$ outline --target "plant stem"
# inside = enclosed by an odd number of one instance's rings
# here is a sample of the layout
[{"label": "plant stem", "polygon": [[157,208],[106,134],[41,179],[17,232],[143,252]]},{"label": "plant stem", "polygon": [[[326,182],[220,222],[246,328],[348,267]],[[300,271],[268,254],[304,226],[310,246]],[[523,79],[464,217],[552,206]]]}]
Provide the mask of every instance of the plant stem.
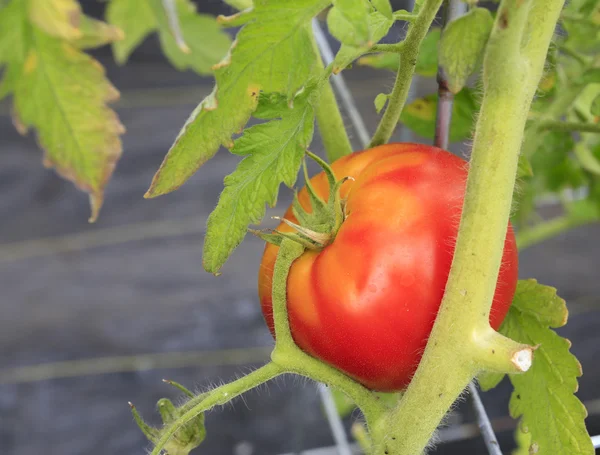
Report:
[{"label": "plant stem", "polygon": [[405,39],[399,51],[400,59],[400,64],[393,89],[386,110],[370,143],[370,148],[388,142],[396,127],[401,113],[407,98],[419,51],[420,45],[426,34],[443,0],[425,0],[414,22],[411,24]]},{"label": "plant stem", "polygon": [[527,248],[570,229],[592,223],[598,221],[599,217],[596,215],[591,215],[588,217],[576,217],[566,215],[542,222],[532,227],[524,229],[517,233],[516,237],[519,250]]},{"label": "plant stem", "polygon": [[386,43],[373,45],[370,49],[369,52],[379,52],[396,53],[400,52],[403,46],[404,46],[404,42],[402,40],[402,42],[387,44]]},{"label": "plant stem", "polygon": [[[329,77],[323,79],[319,100],[315,112],[320,134],[325,150],[328,161],[331,163],[340,158],[353,152],[353,148],[344,125],[344,123]],[[325,71],[324,63],[313,33],[311,33],[311,37],[314,50],[318,57],[318,71]]]},{"label": "plant stem", "polygon": [[161,431],[161,435],[150,455],[160,455],[165,445],[169,440],[181,427],[201,413],[215,406],[222,405],[230,401],[241,394],[285,372],[279,366],[271,362],[262,367],[237,380],[219,387],[206,394],[203,394],[189,401],[184,407],[189,409],[179,418]]},{"label": "plant stem", "polygon": [[506,354],[495,360],[495,368],[513,372],[526,371],[526,365],[513,364],[507,357],[514,359],[516,354],[531,352],[530,348],[496,334],[496,341],[486,342],[488,347],[487,360],[483,355],[482,341],[490,330],[489,315],[501,261],[517,167],[519,152],[529,108],[543,69],[547,50],[564,0],[502,0],[486,52],[483,71],[484,97],[475,135],[463,210],[454,257],[444,297],[424,354],[415,375],[402,399],[373,436],[378,445],[375,454],[417,455],[423,452],[437,426],[449,408],[476,374],[488,368],[495,353],[490,347],[500,341]]},{"label": "plant stem", "polygon": [[563,131],[567,132],[576,131],[583,132],[600,133],[600,124],[588,123],[574,122],[570,122],[550,120],[543,120],[538,123],[537,128],[541,130]]}]

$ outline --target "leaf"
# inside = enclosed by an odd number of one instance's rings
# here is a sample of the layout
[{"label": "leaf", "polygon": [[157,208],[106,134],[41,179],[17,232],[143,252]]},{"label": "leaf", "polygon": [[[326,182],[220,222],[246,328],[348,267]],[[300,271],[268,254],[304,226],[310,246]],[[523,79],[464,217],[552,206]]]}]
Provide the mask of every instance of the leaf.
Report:
[{"label": "leaf", "polygon": [[254,5],[252,0],[224,0],[224,2],[233,7],[239,10],[245,10],[250,8]]},{"label": "leaf", "polygon": [[105,103],[118,99],[118,93],[105,77],[104,71],[99,63],[68,43],[33,29],[31,33],[32,40],[23,69],[23,73],[16,85],[14,97],[16,115],[24,127],[36,127],[39,144],[45,151],[44,165],[54,167],[60,175],[73,182],[80,188],[89,193],[92,210],[90,222],[97,218],[103,199],[103,190],[121,153],[121,144],[119,136],[124,130],[115,113],[107,107]]},{"label": "leaf", "polygon": [[376,96],[374,102],[377,113],[380,113],[384,107],[388,100],[390,95],[385,93],[381,93]]},{"label": "leaf", "polygon": [[574,151],[577,158],[582,167],[593,174],[600,175],[600,161],[595,157],[590,149],[583,143],[580,143],[575,146]]},{"label": "leaf", "polygon": [[327,16],[327,22],[329,31],[336,39],[342,43],[356,47],[367,46],[371,45],[371,35],[368,20],[369,6],[365,0],[333,0],[334,6],[330,10]]},{"label": "leaf", "polygon": [[567,311],[564,301],[557,296],[554,288],[540,285],[534,280],[519,281],[512,307],[500,330],[505,336],[522,343],[539,346],[535,353],[532,367],[526,373],[509,375],[514,388],[509,405],[512,418],[521,418],[521,427],[531,434],[531,440],[540,454],[567,455],[577,454],[590,455],[594,454],[594,449],[586,430],[584,420],[587,414],[584,406],[574,395],[577,389],[577,379],[581,374],[581,366],[575,357],[569,352],[570,342],[557,335],[550,327],[558,327],[564,325],[567,319]]},{"label": "leaf", "polygon": [[372,5],[374,6],[377,11],[383,15],[388,19],[393,19],[393,10],[391,4],[389,0],[371,0]]},{"label": "leaf", "polygon": [[293,110],[284,105],[279,114],[281,118],[251,127],[245,130],[243,135],[235,141],[232,152],[244,157],[234,172],[225,178],[225,187],[219,199],[217,206],[208,218],[203,258],[204,267],[208,272],[217,273],[235,248],[240,244],[246,233],[248,225],[261,221],[265,213],[265,204],[275,205],[280,184],[285,183],[289,188],[294,184],[305,152],[312,139],[314,126],[314,109],[304,94],[294,100]]},{"label": "leaf", "polygon": [[[401,115],[400,120],[402,123],[419,135],[429,139],[433,139],[435,131],[435,125],[438,95],[436,93],[417,99],[405,107]],[[456,142],[469,138],[472,132],[476,115],[479,109],[479,105],[472,91],[467,88],[456,95],[454,99],[450,129],[450,142]]]},{"label": "leaf", "polygon": [[[439,28],[432,28],[426,36],[421,45],[415,68],[415,72],[421,76],[432,77],[437,74],[438,60],[437,62],[438,54],[437,48],[441,33]],[[387,69],[395,72],[399,69],[400,57],[397,53],[382,53],[362,57],[358,60],[359,65],[369,66],[380,69]]]},{"label": "leaf", "polygon": [[163,6],[161,0],[111,0],[107,9],[107,18],[109,22],[123,30],[126,38],[113,44],[113,50],[116,61],[120,64],[124,64],[134,50],[150,33],[158,32],[162,50],[173,66],[180,70],[191,69],[200,74],[210,74],[212,68],[226,53],[231,42],[227,34],[223,32],[213,16],[197,13],[194,4],[188,0],[176,0],[178,20],[185,41],[189,48],[187,53],[179,47],[172,32],[167,15]]},{"label": "leaf", "polygon": [[245,125],[257,104],[259,91],[280,92],[290,98],[308,79],[317,61],[311,39],[309,26],[311,19],[327,5],[326,0],[300,0],[290,3],[272,2],[263,0],[257,2],[250,14],[250,22],[241,29],[229,55],[215,70],[217,85],[211,94],[201,102],[188,119],[156,174],[145,197],[153,197],[173,191],[183,184],[198,168],[215,154],[221,144],[232,146],[231,136]]},{"label": "leaf", "polygon": [[491,372],[484,372],[477,376],[477,381],[482,391],[488,391],[494,388],[501,382],[505,375],[501,373]]},{"label": "leaf", "polygon": [[68,40],[73,40],[81,37],[83,33],[80,29],[80,23],[83,15],[78,0],[28,0],[28,11],[31,22],[50,35]]},{"label": "leaf", "polygon": [[446,27],[442,35],[439,47],[439,62],[446,74],[450,91],[457,94],[464,86],[468,78],[474,71],[482,59],[486,44],[493,26],[493,19],[490,11],[486,8],[474,7],[466,14],[450,22]]},{"label": "leaf", "polygon": [[[349,66],[352,62],[370,49],[371,45],[366,45],[362,47],[357,47],[345,44],[342,44],[338,52],[335,57],[333,64],[333,73],[336,74]],[[382,14],[376,11],[369,14],[367,18],[371,32],[373,43],[379,42],[388,32],[394,21],[388,19]],[[397,54],[387,54],[390,55],[395,55],[397,58]]]},{"label": "leaf", "polygon": [[125,36],[122,30],[117,27],[87,16],[82,16],[80,24],[80,28],[82,35],[72,42],[80,49],[87,49],[99,47],[113,42],[123,40]]},{"label": "leaf", "polygon": [[531,453],[537,453],[535,452],[529,452],[532,444],[531,439],[531,433],[525,433],[519,426],[515,431],[515,441],[517,444],[517,448],[512,451],[511,455],[531,455]]},{"label": "leaf", "polygon": [[519,157],[517,172],[517,178],[529,177],[533,176],[533,170],[530,162],[524,154],[520,154]]},{"label": "leaf", "polygon": [[0,68],[5,67],[0,85],[0,99],[12,92],[21,76],[23,64],[25,60],[29,43],[27,17],[22,3],[18,0],[14,0],[7,5],[3,7],[0,14]]}]

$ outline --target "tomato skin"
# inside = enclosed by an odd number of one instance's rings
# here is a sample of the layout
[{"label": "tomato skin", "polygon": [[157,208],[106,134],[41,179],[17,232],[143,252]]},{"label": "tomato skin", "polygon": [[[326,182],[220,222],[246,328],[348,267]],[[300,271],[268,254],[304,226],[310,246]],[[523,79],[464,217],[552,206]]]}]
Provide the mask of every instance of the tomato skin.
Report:
[{"label": "tomato skin", "polygon": [[[333,242],[320,251],[307,251],[292,264],[287,284],[287,303],[292,337],[301,349],[346,373],[370,389],[381,391],[397,391],[407,386],[419,363],[440,305],[451,264],[464,196],[468,167],[466,162],[444,150],[419,144],[395,143],[352,154],[336,161],[332,166],[337,179],[350,175],[356,179],[343,184],[341,194],[347,199],[346,218]],[[498,282],[490,316],[490,325],[497,330],[508,312],[516,287],[518,272],[518,253],[512,228],[509,224]],[[259,295],[264,316],[270,331],[274,334],[271,293],[273,269],[279,247],[267,243],[259,271]],[[321,173],[311,179],[312,186],[323,199],[327,199],[329,189],[325,174]],[[308,195],[305,188],[298,194],[301,204],[310,212]],[[289,208],[284,218],[297,222]],[[292,231],[287,225],[281,224],[277,230]]]}]

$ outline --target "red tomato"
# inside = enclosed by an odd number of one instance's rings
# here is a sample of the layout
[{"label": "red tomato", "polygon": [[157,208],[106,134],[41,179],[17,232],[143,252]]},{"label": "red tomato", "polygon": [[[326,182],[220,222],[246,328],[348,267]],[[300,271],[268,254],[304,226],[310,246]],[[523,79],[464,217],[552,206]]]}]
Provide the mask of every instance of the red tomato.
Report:
[{"label": "red tomato", "polygon": [[[291,267],[287,285],[287,301],[292,337],[301,349],[344,372],[370,389],[381,391],[395,391],[407,386],[418,365],[439,308],[450,269],[463,202],[468,166],[466,162],[446,151],[431,146],[395,143],[378,147],[341,158],[331,165],[337,178],[355,177],[342,185],[342,197],[346,198],[346,217],[333,242],[320,251],[306,251]],[[513,230],[509,224],[500,274],[490,317],[490,325],[497,330],[508,311],[515,291],[518,271],[518,255]],[[279,247],[267,243],[259,271],[259,294],[264,316],[270,330],[274,333],[271,292],[273,269]],[[310,179],[315,190],[323,199],[327,199],[329,187],[324,172]],[[298,196],[303,207],[310,211],[308,194],[305,187]],[[297,223],[290,208],[284,217]],[[277,230],[292,231],[287,225],[281,224]]]}]

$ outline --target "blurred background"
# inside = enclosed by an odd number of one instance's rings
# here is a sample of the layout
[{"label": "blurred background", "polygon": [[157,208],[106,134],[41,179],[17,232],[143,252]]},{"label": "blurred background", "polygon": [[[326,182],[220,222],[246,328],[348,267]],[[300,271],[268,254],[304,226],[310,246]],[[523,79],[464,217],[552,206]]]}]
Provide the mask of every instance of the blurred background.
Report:
[{"label": "blurred background", "polygon": [[[223,177],[234,169],[238,159],[223,150],[178,191],[149,201],[141,198],[173,140],[195,105],[212,90],[213,81],[190,72],[178,72],[167,63],[153,34],[137,49],[125,67],[115,65],[109,46],[93,51],[122,95],[115,107],[126,129],[123,156],[107,189],[104,207],[96,225],[88,224],[88,197],[41,165],[42,154],[32,135],[21,137],[10,122],[10,102],[0,101],[0,455],[90,455],[111,454],[144,455],[149,444],[133,422],[127,402],[132,401],[151,424],[160,422],[154,406],[160,397],[178,398],[178,393],[160,380],[171,379],[197,390],[229,380],[265,362],[273,341],[263,321],[256,292],[256,279],[263,243],[249,235],[216,278],[202,270],[201,258],[205,221],[221,193]],[[219,455],[333,454],[333,441],[314,383],[286,376],[207,416],[207,440],[193,453]],[[594,225],[574,230],[521,252],[521,278],[536,277],[541,283],[557,287],[571,309],[570,323],[559,332],[573,342],[572,350],[584,366],[578,395],[588,408],[590,434],[600,434],[600,363],[596,354],[600,341],[600,226]],[[486,454],[469,403],[465,401],[452,413],[440,435],[442,442],[432,454]],[[379,120],[372,102],[377,94],[393,85],[393,74],[358,66],[344,75],[371,133]],[[515,423],[508,416],[509,384],[505,383],[482,397],[506,454],[512,449]],[[200,12],[229,14],[234,11],[217,0],[197,1]],[[103,18],[104,2],[82,1],[85,13]],[[291,200],[291,191],[282,189],[278,209],[269,209],[267,216],[281,213]],[[415,93],[431,93],[431,82],[416,79]],[[398,128],[394,140],[426,141]],[[468,145],[452,144],[453,151],[466,157]],[[402,25],[392,31],[392,40],[403,35]],[[318,136],[312,151],[323,152]],[[343,420],[348,428],[357,414]],[[550,214],[552,205],[540,209]]]}]

